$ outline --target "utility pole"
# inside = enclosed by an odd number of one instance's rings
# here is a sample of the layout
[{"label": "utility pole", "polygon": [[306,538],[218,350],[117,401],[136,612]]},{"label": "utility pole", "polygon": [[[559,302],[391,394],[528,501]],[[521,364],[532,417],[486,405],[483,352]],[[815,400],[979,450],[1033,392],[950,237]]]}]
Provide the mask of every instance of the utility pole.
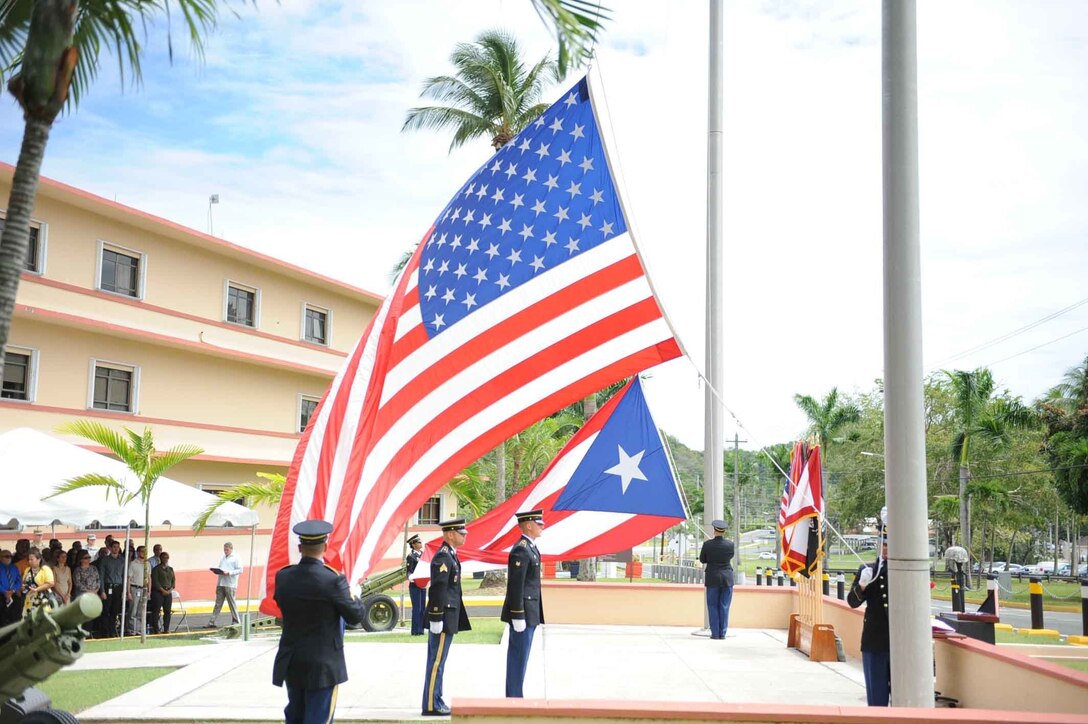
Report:
[{"label": "utility pole", "polygon": [[739,453],[739,443],[748,441],[740,441],[738,432],[734,434],[734,490],[733,501],[735,541],[735,567],[739,572],[741,564],[741,543],[740,504]]},{"label": "utility pole", "polygon": [[929,614],[930,606],[923,389],[921,291],[921,271],[919,243],[916,0],[883,0],[882,12],[883,319],[885,386],[885,485],[890,527],[888,557],[890,640],[892,703],[898,707],[933,708],[933,654]]}]

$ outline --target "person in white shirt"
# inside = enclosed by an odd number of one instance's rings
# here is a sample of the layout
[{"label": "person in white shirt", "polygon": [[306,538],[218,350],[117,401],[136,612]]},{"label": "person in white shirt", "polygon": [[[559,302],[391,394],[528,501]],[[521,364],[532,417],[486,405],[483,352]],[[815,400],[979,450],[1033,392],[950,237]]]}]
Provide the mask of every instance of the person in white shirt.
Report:
[{"label": "person in white shirt", "polygon": [[162,544],[155,544],[152,549],[153,553],[152,557],[147,560],[152,570],[160,564],[160,555],[162,551]]},{"label": "person in white shirt", "polygon": [[96,541],[96,534],[92,533],[88,533],[86,539],[86,544],[83,549],[88,552],[92,562],[97,558],[98,547]]},{"label": "person in white shirt", "polygon": [[143,545],[136,548],[136,558],[128,564],[127,622],[128,632],[133,635],[139,634],[142,627],[138,627],[137,622],[142,621],[141,614],[145,611],[143,605],[147,592],[145,577],[147,570],[146,549]]},{"label": "person in white shirt", "polygon": [[215,627],[217,618],[225,600],[230,610],[233,624],[239,624],[240,620],[236,606],[235,595],[238,585],[238,581],[243,569],[238,558],[234,555],[232,543],[228,542],[223,545],[224,554],[214,572],[218,573],[215,604],[211,616],[210,626]]}]

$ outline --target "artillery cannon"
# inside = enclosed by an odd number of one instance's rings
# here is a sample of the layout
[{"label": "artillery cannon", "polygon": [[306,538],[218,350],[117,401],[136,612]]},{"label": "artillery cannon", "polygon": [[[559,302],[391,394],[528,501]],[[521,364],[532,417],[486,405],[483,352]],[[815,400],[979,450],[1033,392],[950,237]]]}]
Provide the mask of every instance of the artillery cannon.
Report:
[{"label": "artillery cannon", "polygon": [[20,722],[24,724],[68,724],[77,720],[69,713],[52,709],[50,697],[34,687],[62,668],[75,662],[83,654],[83,644],[86,634],[81,625],[98,617],[102,609],[102,602],[96,596],[80,596],[70,603],[51,611],[44,608],[34,609],[20,621],[0,629],[0,724]]},{"label": "artillery cannon", "polygon": [[362,626],[366,631],[389,631],[395,627],[399,619],[400,614],[399,609],[393,598],[381,592],[400,584],[407,580],[408,576],[406,565],[399,568],[389,570],[364,579],[360,583],[361,587],[360,596],[364,604],[365,610]]}]

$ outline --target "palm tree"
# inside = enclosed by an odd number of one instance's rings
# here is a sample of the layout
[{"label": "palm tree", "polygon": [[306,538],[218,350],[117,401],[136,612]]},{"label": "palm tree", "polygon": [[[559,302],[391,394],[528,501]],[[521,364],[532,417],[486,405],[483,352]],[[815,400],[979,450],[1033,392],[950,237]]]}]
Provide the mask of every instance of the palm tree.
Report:
[{"label": "palm tree", "polygon": [[256,475],[266,481],[240,484],[220,491],[213,502],[205,509],[193,524],[194,533],[199,533],[205,529],[210,519],[223,504],[236,501],[242,498],[244,506],[249,507],[261,504],[269,506],[279,506],[286,483],[286,476],[279,473],[256,472]]},{"label": "palm tree", "polygon": [[986,368],[979,368],[973,371],[944,371],[950,385],[953,396],[953,439],[950,452],[953,461],[959,467],[960,544],[971,552],[971,528],[968,487],[970,480],[970,456],[973,442],[987,443],[994,447],[1002,447],[1008,444],[1010,432],[1015,429],[1027,429],[1037,424],[1037,415],[1017,399],[994,397],[995,385],[991,372]]},{"label": "palm tree", "polygon": [[556,31],[559,46],[558,61],[558,69],[560,77],[565,76],[572,62],[576,63],[588,59],[592,53],[597,38],[597,34],[603,27],[603,22],[609,18],[610,10],[591,0],[531,0],[540,17],[552,25]]},{"label": "palm tree", "polygon": [[559,79],[557,64],[548,55],[529,68],[524,65],[516,39],[504,32],[491,29],[481,34],[474,43],[459,43],[449,58],[456,69],[455,75],[436,76],[426,80],[421,95],[448,104],[440,106],[417,107],[409,110],[401,131],[424,129],[453,130],[450,152],[475,138],[487,137],[496,152],[548,108],[548,104],[539,102],[549,83]]},{"label": "palm tree", "polygon": [[1088,356],[1082,364],[1069,370],[1061,383],[1050,390],[1040,406],[1046,430],[1043,452],[1053,469],[1057,489],[1064,501],[1071,507],[1075,514],[1088,514]]},{"label": "palm tree", "polygon": [[[124,426],[124,435],[97,421],[77,420],[57,428],[59,433],[77,435],[92,441],[106,448],[134,474],[138,481],[136,490],[129,489],[124,483],[109,475],[90,473],[72,478],[56,486],[49,497],[88,487],[104,487],[115,495],[119,505],[125,505],[138,497],[144,507],[144,551],[150,551],[150,502],[156,483],[174,465],[203,452],[199,446],[182,444],[165,451],[156,450],[152,430],[146,427],[141,435]],[[144,591],[150,590],[150,566],[144,565]],[[141,601],[140,621],[146,620],[147,595]],[[141,642],[146,642],[146,627],[141,627]]]},{"label": "palm tree", "polygon": [[827,450],[829,443],[836,440],[835,435],[848,425],[858,422],[861,418],[861,411],[853,402],[840,402],[837,387],[833,387],[823,400],[819,401],[808,395],[795,394],[794,399],[797,405],[807,417],[809,422],[808,433],[821,448],[824,466],[826,469],[828,456]]},{"label": "palm tree", "polygon": [[[67,106],[74,106],[95,80],[103,50],[116,52],[122,75],[127,71],[134,84],[141,80],[142,29],[162,15],[169,24],[173,17],[181,16],[197,55],[202,56],[203,37],[217,24],[217,0],[98,0],[82,3],[78,0],[19,0],[4,2],[0,17],[0,70],[14,69],[6,84],[24,112],[25,126],[21,149],[14,173],[4,226],[0,239],[0,361],[7,341],[20,275],[28,249],[30,225],[46,145],[56,116]],[[172,61],[172,41],[169,48]]]}]

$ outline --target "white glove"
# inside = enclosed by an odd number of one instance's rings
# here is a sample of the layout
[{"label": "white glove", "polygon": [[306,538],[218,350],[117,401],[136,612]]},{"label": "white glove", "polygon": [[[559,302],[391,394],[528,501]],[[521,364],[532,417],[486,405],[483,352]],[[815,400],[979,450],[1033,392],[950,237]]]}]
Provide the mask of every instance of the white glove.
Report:
[{"label": "white glove", "polygon": [[443,621],[434,621],[429,624],[429,629],[431,633],[437,635],[442,633],[444,625]]},{"label": "white glove", "polygon": [[511,621],[513,628],[513,630],[518,633],[523,633],[526,629],[526,623],[525,619],[514,619]]},{"label": "white glove", "polygon": [[858,584],[863,591],[873,579],[873,570],[869,567],[865,567],[860,574]]}]

